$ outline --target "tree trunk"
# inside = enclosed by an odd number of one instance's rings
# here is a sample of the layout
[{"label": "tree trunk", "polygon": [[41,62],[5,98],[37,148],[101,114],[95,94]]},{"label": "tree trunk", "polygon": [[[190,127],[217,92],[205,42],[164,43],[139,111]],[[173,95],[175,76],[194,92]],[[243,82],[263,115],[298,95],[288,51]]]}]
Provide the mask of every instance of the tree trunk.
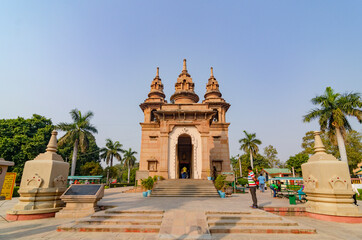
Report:
[{"label": "tree trunk", "polygon": [[253,169],[254,168],[253,165],[253,158],[251,148],[250,150],[250,156],[251,168]]},{"label": "tree trunk", "polygon": [[241,161],[241,157],[239,157],[239,167],[240,173],[240,177],[242,177],[242,170]]},{"label": "tree trunk", "polygon": [[76,163],[77,159],[78,145],[78,139],[77,139],[74,144],[73,152],[72,161],[71,172],[71,176],[74,176],[75,175]]},{"label": "tree trunk", "polygon": [[336,134],[338,145],[339,150],[341,158],[341,161],[346,162],[348,165],[348,162],[345,146],[344,140],[340,130],[337,126],[336,129]]},{"label": "tree trunk", "polygon": [[130,165],[128,160],[128,183],[130,183]]}]

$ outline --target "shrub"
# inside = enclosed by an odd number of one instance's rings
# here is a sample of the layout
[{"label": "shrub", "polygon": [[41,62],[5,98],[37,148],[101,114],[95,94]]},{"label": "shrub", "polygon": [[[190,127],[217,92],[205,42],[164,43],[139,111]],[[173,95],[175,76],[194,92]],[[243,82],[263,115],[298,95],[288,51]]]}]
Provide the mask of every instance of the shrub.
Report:
[{"label": "shrub", "polygon": [[146,189],[147,190],[151,190],[153,188],[154,182],[153,178],[151,177],[146,178],[148,179],[141,179],[141,183],[142,187]]},{"label": "shrub", "polygon": [[237,180],[238,182],[241,186],[246,186],[244,185],[248,184],[248,180],[243,178],[240,178]]},{"label": "shrub", "polygon": [[19,193],[18,192],[18,191],[20,187],[19,186],[15,186],[13,192],[13,196],[11,197],[20,197]]},{"label": "shrub", "polygon": [[357,194],[357,200],[362,200],[362,189],[358,189],[358,190],[360,194],[359,197]]},{"label": "shrub", "polygon": [[156,182],[157,182],[158,178],[158,176],[156,174],[153,178],[153,181]]},{"label": "shrub", "polygon": [[221,190],[223,187],[224,189],[225,183],[226,176],[222,175],[218,175],[215,181],[215,183],[214,183],[217,190]]}]

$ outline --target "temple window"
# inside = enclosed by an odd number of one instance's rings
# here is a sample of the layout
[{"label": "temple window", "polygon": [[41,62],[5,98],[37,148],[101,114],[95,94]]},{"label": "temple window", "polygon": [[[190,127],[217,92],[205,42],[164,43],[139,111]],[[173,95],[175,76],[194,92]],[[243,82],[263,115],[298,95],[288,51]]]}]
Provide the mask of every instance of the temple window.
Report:
[{"label": "temple window", "polygon": [[157,110],[153,109],[151,112],[150,122],[151,121],[152,122],[156,122],[157,121],[155,113]]}]

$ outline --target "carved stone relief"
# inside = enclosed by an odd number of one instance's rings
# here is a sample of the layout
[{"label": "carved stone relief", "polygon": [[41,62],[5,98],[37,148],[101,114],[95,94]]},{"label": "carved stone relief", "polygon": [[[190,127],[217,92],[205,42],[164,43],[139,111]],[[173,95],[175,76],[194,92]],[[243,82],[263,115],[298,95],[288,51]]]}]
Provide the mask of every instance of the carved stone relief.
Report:
[{"label": "carved stone relief", "polygon": [[61,175],[60,175],[54,179],[53,182],[53,183],[55,187],[66,187],[67,183],[67,180]]},{"label": "carved stone relief", "polygon": [[43,180],[36,172],[35,175],[31,178],[27,179],[27,186],[31,187],[35,187],[38,188],[42,185],[43,181]]}]

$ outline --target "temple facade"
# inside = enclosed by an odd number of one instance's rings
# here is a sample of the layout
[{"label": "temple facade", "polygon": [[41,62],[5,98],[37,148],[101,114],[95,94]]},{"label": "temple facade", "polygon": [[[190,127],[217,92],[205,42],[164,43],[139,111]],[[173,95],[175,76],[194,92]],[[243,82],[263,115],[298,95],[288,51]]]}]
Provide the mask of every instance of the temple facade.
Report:
[{"label": "temple facade", "polygon": [[144,121],[140,124],[142,128],[142,137],[140,157],[140,171],[149,171],[150,176],[158,175],[168,179],[176,179],[181,178],[181,171],[186,167],[189,179],[205,179],[213,174],[214,168],[218,173],[223,172],[230,171],[230,165],[228,135],[228,128],[230,124],[226,122],[226,113],[230,105],[223,98],[219,90],[219,86],[218,82],[213,75],[213,70],[211,67],[211,75],[206,85],[206,91],[203,102],[199,104],[199,97],[194,91],[195,84],[193,82],[191,76],[187,71],[186,60],[184,60],[181,74],[179,75],[175,84],[175,93],[171,96],[169,104],[165,99],[165,95],[163,91],[163,85],[157,67],[157,73],[151,84],[151,89],[146,100],[140,106],[144,114]]}]

